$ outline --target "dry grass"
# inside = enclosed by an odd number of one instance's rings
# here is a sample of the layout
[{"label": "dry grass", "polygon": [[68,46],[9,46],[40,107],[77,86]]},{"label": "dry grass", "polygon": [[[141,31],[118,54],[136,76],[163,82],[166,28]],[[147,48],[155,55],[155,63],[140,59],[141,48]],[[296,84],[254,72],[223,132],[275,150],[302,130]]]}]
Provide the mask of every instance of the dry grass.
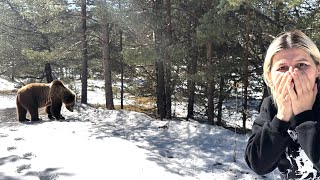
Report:
[{"label": "dry grass", "polygon": [[135,100],[135,102],[141,104],[141,103],[148,104],[155,104],[156,100],[154,97],[132,97],[131,99]]},{"label": "dry grass", "polygon": [[[130,99],[134,101],[134,103],[130,105],[124,105],[124,110],[131,111],[139,112],[144,113],[150,115],[155,115],[156,113],[156,108],[155,104],[156,100],[154,97],[134,97]],[[105,108],[105,105],[103,104],[89,104],[93,107],[97,108],[102,107],[100,108]],[[115,105],[115,109],[118,110],[120,110],[120,105]]]},{"label": "dry grass", "polygon": [[[132,97],[134,98],[130,98],[135,102],[131,105],[128,105],[124,106],[124,108],[125,110],[139,112],[151,115],[155,115],[156,113],[156,105],[155,107],[156,99],[153,97]],[[120,106],[117,106],[114,108],[119,109],[120,109]]]},{"label": "dry grass", "polygon": [[0,90],[0,94],[16,94],[17,90],[18,89],[13,89],[15,90]]},{"label": "dry grass", "polygon": [[[139,112],[149,114],[155,114],[156,112],[156,108],[150,108],[141,106],[133,105],[126,105],[125,107],[124,105],[124,110]],[[116,109],[120,109],[120,105],[116,105],[115,108]]]}]

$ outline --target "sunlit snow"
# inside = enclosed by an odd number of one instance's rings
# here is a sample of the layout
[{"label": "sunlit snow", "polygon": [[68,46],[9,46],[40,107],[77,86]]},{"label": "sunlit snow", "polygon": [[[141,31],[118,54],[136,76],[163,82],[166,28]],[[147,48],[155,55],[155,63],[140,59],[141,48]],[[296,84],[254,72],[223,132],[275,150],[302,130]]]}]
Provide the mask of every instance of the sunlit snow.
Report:
[{"label": "sunlit snow", "polygon": [[[223,128],[199,123],[195,121],[175,120],[167,120],[161,121],[140,113],[121,110],[107,110],[103,108],[96,109],[89,106],[78,104],[75,112],[68,112],[64,107],[62,114],[66,117],[66,121],[50,121],[45,114],[39,114],[43,121],[35,124],[22,124],[17,122],[15,110],[15,94],[0,94],[0,179],[16,180],[25,179],[57,180],[66,179],[84,180],[93,179],[126,179],[147,180],[154,179],[177,180],[201,180],[226,179],[230,180],[275,179],[280,179],[277,172],[269,174],[265,177],[257,175],[248,168],[244,160],[244,150],[249,135],[241,135]],[[88,103],[104,102],[103,92],[89,91]],[[15,84],[0,79],[0,90],[13,88]]]}]

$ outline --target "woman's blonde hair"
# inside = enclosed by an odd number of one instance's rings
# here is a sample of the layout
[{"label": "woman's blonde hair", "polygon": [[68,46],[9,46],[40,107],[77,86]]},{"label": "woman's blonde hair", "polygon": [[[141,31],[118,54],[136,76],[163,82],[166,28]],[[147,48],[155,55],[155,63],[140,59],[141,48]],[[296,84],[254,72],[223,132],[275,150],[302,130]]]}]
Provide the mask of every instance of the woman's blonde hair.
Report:
[{"label": "woman's blonde hair", "polygon": [[271,94],[272,92],[272,85],[270,77],[270,73],[272,65],[272,59],[275,54],[283,49],[298,48],[305,50],[306,52],[310,54],[316,65],[320,65],[320,54],[319,50],[314,42],[307,36],[302,32],[299,30],[293,30],[281,34],[274,39],[270,45],[267,51],[263,66],[263,77],[265,82],[271,89]]}]

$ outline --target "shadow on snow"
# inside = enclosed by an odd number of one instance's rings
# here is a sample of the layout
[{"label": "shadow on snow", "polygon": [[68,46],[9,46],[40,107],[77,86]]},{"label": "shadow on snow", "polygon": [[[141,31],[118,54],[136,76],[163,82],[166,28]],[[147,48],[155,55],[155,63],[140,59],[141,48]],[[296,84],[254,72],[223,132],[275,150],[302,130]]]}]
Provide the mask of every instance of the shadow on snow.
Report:
[{"label": "shadow on snow", "polygon": [[[134,142],[139,142],[138,147],[145,149],[149,152],[149,160],[155,162],[169,172],[184,176],[197,176],[200,172],[209,173],[217,171],[222,173],[227,171],[236,178],[240,178],[245,174],[252,173],[245,163],[243,155],[247,139],[246,135],[236,136],[234,132],[218,127],[186,121],[184,122],[179,120],[163,121],[155,120],[144,114],[134,112],[118,111],[111,111],[106,111],[100,112],[99,117],[106,117],[103,121],[97,122],[93,122],[92,135],[98,139],[102,139],[110,137],[117,137]],[[220,129],[217,131],[214,129]]]}]

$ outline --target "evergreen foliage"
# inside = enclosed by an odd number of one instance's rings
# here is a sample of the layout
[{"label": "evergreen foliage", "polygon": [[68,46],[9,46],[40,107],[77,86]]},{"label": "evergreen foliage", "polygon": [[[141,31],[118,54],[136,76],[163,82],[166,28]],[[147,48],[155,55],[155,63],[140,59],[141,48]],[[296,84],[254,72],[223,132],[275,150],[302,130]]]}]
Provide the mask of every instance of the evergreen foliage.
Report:
[{"label": "evergreen foliage", "polygon": [[[124,91],[132,94],[146,97],[151,96],[164,102],[163,106],[169,105],[172,100],[157,95],[161,90],[162,95],[169,94],[173,101],[185,102],[188,110],[188,117],[207,121],[208,109],[208,97],[212,97],[214,105],[214,121],[222,125],[224,120],[220,114],[227,102],[239,98],[239,107],[245,107],[244,103],[248,103],[248,108],[257,108],[255,103],[261,101],[263,90],[265,86],[262,79],[262,65],[265,52],[273,38],[281,32],[295,28],[300,29],[308,35],[319,45],[320,35],[318,31],[320,24],[319,1],[299,0],[290,1],[234,0],[157,0],[153,1],[143,0],[89,0],[87,4],[87,10],[88,78],[100,78],[104,77],[102,32],[100,27],[108,26],[109,38],[108,47],[110,59],[110,69],[112,73],[112,81],[119,81],[120,73],[124,72],[125,85]],[[13,80],[17,78],[43,78],[45,64],[50,62],[55,76],[68,79],[80,79],[82,66],[81,25],[81,0],[30,0],[26,1],[16,0],[1,0],[0,5],[0,74],[9,77]],[[159,73],[163,73],[163,84],[159,87]],[[195,111],[194,106],[199,106],[205,109]],[[135,84],[136,80],[143,81],[141,86]],[[208,96],[209,88],[213,88],[211,92],[213,96]],[[246,95],[245,79],[248,79]],[[241,101],[247,97],[249,102]],[[250,114],[244,118],[251,118]],[[246,67],[248,72],[244,73]]]}]

